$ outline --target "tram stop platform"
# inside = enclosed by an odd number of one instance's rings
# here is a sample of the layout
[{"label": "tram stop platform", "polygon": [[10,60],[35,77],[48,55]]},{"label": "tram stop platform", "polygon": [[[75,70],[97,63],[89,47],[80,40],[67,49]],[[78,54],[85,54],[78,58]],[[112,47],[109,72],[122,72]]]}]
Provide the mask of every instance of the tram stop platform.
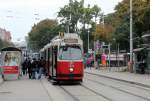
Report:
[{"label": "tram stop platform", "polygon": [[91,68],[86,68],[85,71],[87,73],[89,73],[97,75],[104,77],[113,79],[121,81],[130,83],[138,85],[143,86],[150,88],[150,74],[142,74],[132,73],[125,71],[117,71],[110,69],[112,70],[107,69],[103,70],[105,69],[102,70],[93,68],[89,69]]}]

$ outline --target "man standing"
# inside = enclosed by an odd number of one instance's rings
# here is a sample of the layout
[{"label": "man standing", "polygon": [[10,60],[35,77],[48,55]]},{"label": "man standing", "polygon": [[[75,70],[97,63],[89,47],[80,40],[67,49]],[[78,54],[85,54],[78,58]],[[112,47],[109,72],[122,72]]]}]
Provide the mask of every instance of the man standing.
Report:
[{"label": "man standing", "polygon": [[42,56],[39,62],[39,74],[38,79],[40,79],[42,74],[44,70],[45,62],[43,59],[43,58]]},{"label": "man standing", "polygon": [[32,76],[32,68],[30,59],[29,58],[27,62],[27,66],[29,78],[30,80]]},{"label": "man standing", "polygon": [[35,75],[36,71],[36,69],[37,63],[35,58],[33,58],[33,62],[32,60],[31,65],[32,70],[31,68],[32,72],[32,79],[36,79]]}]

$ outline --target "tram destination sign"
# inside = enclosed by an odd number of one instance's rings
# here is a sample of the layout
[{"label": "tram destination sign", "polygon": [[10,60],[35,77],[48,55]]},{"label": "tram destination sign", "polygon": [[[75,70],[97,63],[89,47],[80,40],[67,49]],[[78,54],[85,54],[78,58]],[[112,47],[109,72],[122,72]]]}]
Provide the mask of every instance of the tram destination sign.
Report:
[{"label": "tram destination sign", "polygon": [[64,39],[64,42],[67,43],[78,43],[78,39],[74,39],[72,38],[70,39]]}]

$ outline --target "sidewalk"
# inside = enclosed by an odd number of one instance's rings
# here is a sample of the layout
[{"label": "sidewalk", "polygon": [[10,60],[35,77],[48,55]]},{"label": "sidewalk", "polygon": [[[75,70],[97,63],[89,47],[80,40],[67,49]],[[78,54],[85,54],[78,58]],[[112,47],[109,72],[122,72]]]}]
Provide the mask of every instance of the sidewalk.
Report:
[{"label": "sidewalk", "polygon": [[108,70],[98,70],[94,68],[90,69],[88,68],[84,70],[86,71],[84,72],[89,73],[102,76],[108,78],[114,79],[125,82],[133,83],[137,85],[149,87],[147,88],[150,88],[150,74],[138,74],[127,72],[116,72]]},{"label": "sidewalk", "polygon": [[2,75],[0,75],[0,84],[3,83]]}]

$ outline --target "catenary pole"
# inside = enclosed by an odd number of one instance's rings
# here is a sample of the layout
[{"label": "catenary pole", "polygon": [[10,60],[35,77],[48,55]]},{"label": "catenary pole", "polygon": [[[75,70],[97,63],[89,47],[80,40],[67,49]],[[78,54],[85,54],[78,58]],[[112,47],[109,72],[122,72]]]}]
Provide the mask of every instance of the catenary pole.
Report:
[{"label": "catenary pole", "polygon": [[133,18],[132,13],[132,0],[130,0],[130,72],[132,72],[133,66],[133,32],[132,34],[133,30],[133,28],[132,30],[133,26],[133,20],[132,16]]}]

